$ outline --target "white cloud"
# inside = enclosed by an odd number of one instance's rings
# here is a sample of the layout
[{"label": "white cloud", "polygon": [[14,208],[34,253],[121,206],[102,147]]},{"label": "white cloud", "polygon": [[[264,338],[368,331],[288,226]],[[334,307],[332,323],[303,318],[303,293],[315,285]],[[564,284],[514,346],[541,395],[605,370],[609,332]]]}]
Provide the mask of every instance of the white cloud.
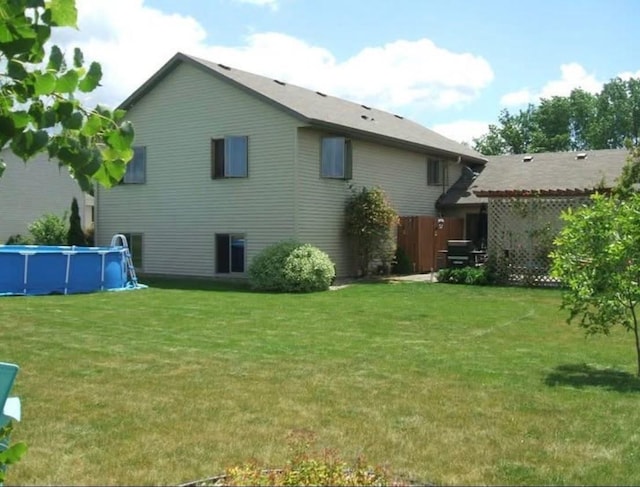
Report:
[{"label": "white cloud", "polygon": [[636,73],[629,71],[623,72],[618,75],[619,78],[626,81],[632,78],[640,78],[640,70],[639,70],[635,72]]},{"label": "white cloud", "polygon": [[[427,39],[397,41],[364,49],[345,60],[339,61],[328,49],[285,34],[272,32],[253,33],[247,36],[244,44],[237,46],[207,45],[206,40],[207,33],[201,24],[192,17],[165,13],[145,5],[143,0],[78,0],[79,31],[68,30],[55,38],[56,42],[69,48],[77,46],[83,50],[86,60],[96,60],[101,63],[105,74],[101,88],[92,95],[95,99],[111,105],[119,103],[145,81],[165,62],[178,51],[194,55],[242,69],[371,105],[401,112],[459,106],[476,98],[485,87],[492,82],[494,75],[489,63],[482,57],[467,53],[457,53],[439,47]],[[242,0],[264,5],[278,5],[275,0]]]},{"label": "white cloud", "polygon": [[593,74],[587,73],[584,67],[577,63],[569,63],[560,66],[561,75],[560,79],[549,81],[538,91],[534,92],[527,88],[504,95],[500,101],[501,105],[509,107],[520,106],[530,103],[536,103],[542,98],[550,98],[554,96],[568,96],[573,89],[579,88],[583,90],[594,94],[598,92],[602,89],[603,83],[595,78]]},{"label": "white cloud", "polygon": [[258,6],[267,6],[271,8],[273,10],[277,10],[279,6],[279,4],[278,0],[235,0],[236,2],[250,4]]},{"label": "white cloud", "polygon": [[509,93],[500,98],[500,104],[503,106],[521,106],[529,104],[534,102],[536,97],[529,89],[526,88],[521,90],[514,92]]},{"label": "white cloud", "polygon": [[431,129],[440,134],[457,142],[465,142],[472,146],[473,138],[477,138],[489,132],[489,122],[466,120],[460,120],[454,122],[434,125]]},{"label": "white cloud", "polygon": [[568,96],[574,88],[578,88],[591,93],[598,93],[602,88],[603,83],[597,80],[594,75],[588,73],[579,63],[561,64],[561,79],[548,82],[541,91],[539,96],[542,98],[550,98],[553,96]]}]

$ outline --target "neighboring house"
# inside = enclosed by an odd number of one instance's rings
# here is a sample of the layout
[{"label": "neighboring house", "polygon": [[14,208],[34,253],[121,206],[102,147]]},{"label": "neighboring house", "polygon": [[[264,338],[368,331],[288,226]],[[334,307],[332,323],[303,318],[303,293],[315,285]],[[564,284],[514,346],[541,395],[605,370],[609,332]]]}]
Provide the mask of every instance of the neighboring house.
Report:
[{"label": "neighboring house", "polygon": [[553,238],[562,225],[560,213],[570,207],[576,207],[588,202],[588,197],[597,189],[609,189],[614,186],[626,162],[629,152],[623,149],[611,149],[580,152],[543,153],[519,155],[489,156],[486,166],[477,166],[478,175],[466,170],[462,176],[439,201],[440,208],[448,215],[485,215],[486,226],[482,238],[486,238],[488,252],[505,271],[510,281],[520,281],[527,278],[532,283],[548,281],[548,254],[551,249]]},{"label": "neighboring house", "polygon": [[123,233],[129,237],[136,266],[146,274],[197,276],[244,276],[253,257],[270,244],[292,238],[318,246],[334,260],[339,277],[353,274],[355,270],[344,231],[344,206],[351,188],[381,186],[400,215],[436,215],[435,201],[458,179],[465,164],[482,164],[486,161],[480,154],[400,116],[257,75],[178,53],[122,104],[135,128],[135,155],[121,184],[109,190],[97,189],[96,242],[107,245],[113,234]]},{"label": "neighboring house", "polygon": [[66,213],[69,218],[73,196],[77,197],[83,228],[87,228],[93,221],[93,197],[82,192],[76,181],[71,178],[67,169],[59,167],[57,163],[49,161],[47,154],[40,154],[26,163],[5,148],[0,155],[6,164],[6,168],[0,180],[0,244],[5,243],[10,236],[18,234],[25,236],[29,235],[28,226],[46,213],[51,213],[61,217]]}]

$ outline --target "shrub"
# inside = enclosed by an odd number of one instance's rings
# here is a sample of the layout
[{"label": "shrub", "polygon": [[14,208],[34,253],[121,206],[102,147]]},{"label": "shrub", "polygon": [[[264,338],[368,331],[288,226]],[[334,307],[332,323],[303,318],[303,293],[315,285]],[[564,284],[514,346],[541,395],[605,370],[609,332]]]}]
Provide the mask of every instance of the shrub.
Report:
[{"label": "shrub", "polygon": [[32,223],[28,228],[33,237],[34,243],[37,245],[66,245],[67,237],[66,212],[63,218],[53,214],[45,214],[37,220]]},{"label": "shrub", "polygon": [[71,214],[69,220],[69,226],[67,236],[67,245],[72,246],[87,246],[87,240],[84,232],[82,228],[81,219],[77,200],[74,196],[71,206]]},{"label": "shrub", "polygon": [[245,485],[268,486],[279,486],[296,485],[301,486],[324,485],[347,486],[366,486],[403,485],[396,479],[392,478],[389,472],[384,467],[368,467],[363,457],[358,457],[352,465],[341,459],[337,452],[327,449],[319,451],[311,446],[311,442],[316,441],[306,432],[302,438],[297,435],[289,437],[289,447],[291,457],[282,468],[271,469],[260,466],[256,460],[240,465],[228,468],[215,485],[241,486]]},{"label": "shrub", "polygon": [[309,292],[327,290],[335,277],[335,267],[328,255],[310,244],[304,244],[294,241],[284,241],[268,247],[255,257],[249,269],[249,280],[253,289],[264,291],[295,292]]},{"label": "shrub", "polygon": [[490,272],[486,267],[462,267],[460,268],[446,268],[439,271],[437,276],[438,282],[445,283],[479,285],[486,285],[492,283]]},{"label": "shrub", "polygon": [[412,262],[410,258],[407,254],[402,248],[398,247],[396,251],[395,258],[395,262],[393,267],[393,271],[395,274],[404,275],[412,274],[414,271]]},{"label": "shrub", "polygon": [[345,228],[347,236],[351,238],[354,248],[360,274],[365,277],[370,273],[372,263],[377,260],[381,261],[383,265],[390,262],[395,250],[395,236],[393,232],[398,220],[398,215],[391,205],[384,191],[377,187],[370,189],[363,187],[359,192],[353,191],[346,204],[345,211]]},{"label": "shrub", "polygon": [[5,243],[7,245],[29,245],[33,243],[32,239],[31,238],[27,236],[23,236],[20,234],[14,234],[9,237]]}]

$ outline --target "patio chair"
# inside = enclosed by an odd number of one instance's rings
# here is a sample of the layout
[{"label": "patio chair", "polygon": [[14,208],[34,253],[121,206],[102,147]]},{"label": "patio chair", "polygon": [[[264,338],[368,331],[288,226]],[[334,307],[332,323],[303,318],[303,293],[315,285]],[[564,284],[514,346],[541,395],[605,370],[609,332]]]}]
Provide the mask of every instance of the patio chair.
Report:
[{"label": "patio chair", "polygon": [[[8,363],[0,362],[0,428],[6,425],[10,420],[14,419],[20,422],[21,416],[21,409],[19,397],[8,397],[10,391],[12,387],[19,368],[17,365]],[[9,446],[3,443],[8,441],[8,438],[0,438],[0,452]]]}]

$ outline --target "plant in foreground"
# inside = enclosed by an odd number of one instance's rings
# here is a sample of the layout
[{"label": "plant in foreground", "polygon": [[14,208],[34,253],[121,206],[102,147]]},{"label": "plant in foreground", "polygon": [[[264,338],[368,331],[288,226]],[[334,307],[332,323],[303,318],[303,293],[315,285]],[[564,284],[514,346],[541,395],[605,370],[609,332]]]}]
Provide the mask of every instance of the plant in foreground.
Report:
[{"label": "plant in foreground", "polygon": [[10,421],[0,428],[0,485],[2,485],[5,479],[7,466],[17,463],[27,450],[27,445],[21,442],[11,445],[9,440],[13,427],[13,423]]},{"label": "plant in foreground", "polygon": [[242,486],[246,485],[263,486],[303,486],[322,485],[345,486],[371,486],[404,485],[397,481],[393,480],[387,469],[379,466],[373,467],[368,466],[364,458],[360,456],[351,464],[345,461],[333,450],[328,449],[320,450],[311,449],[311,443],[313,439],[313,433],[303,431],[290,434],[289,438],[291,457],[282,468],[266,468],[254,460],[240,465],[227,468],[224,474],[210,481],[196,484],[200,486]]}]

